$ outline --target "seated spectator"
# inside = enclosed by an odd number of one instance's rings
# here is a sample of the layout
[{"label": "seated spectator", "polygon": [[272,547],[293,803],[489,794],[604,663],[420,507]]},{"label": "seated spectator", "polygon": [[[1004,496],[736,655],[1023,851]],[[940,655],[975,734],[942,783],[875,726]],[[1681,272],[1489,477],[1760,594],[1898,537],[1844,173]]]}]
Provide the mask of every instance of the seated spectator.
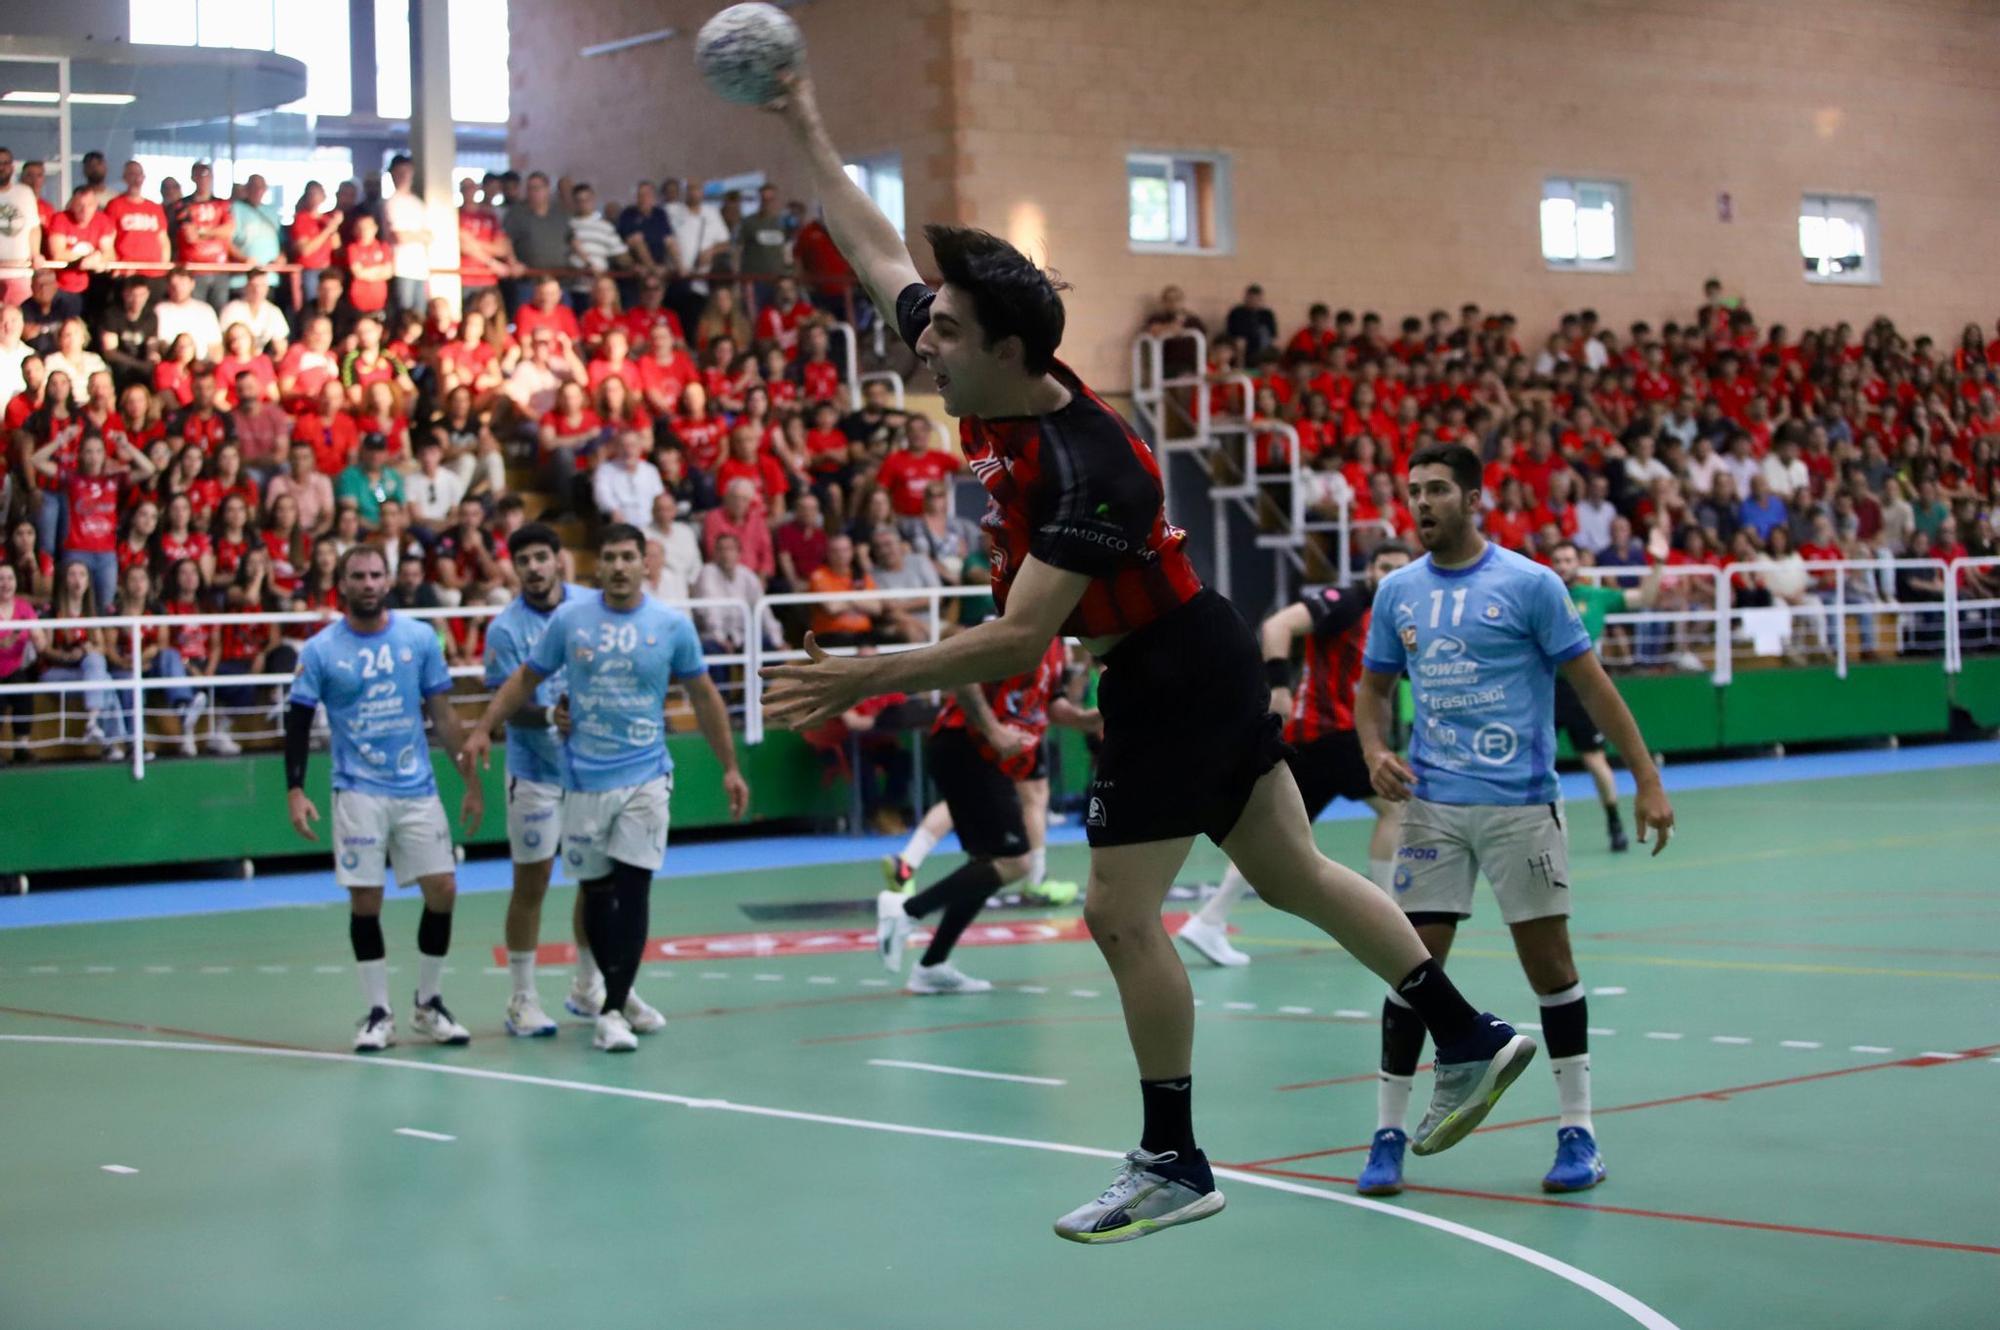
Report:
[{"label": "seated spectator", "polygon": [[434,548],[431,576],[440,590],[440,598],[446,605],[475,604],[504,596],[511,574],[504,534],[490,537],[484,529],[485,513],[477,499],[463,499],[457,506],[453,524],[440,533]]},{"label": "seated spectator", "polygon": [[684,452],[691,468],[712,476],[723,458],[728,424],[722,416],[711,412],[709,394],[701,383],[690,383],[683,389],[681,411],[668,422],[669,441]]},{"label": "seated spectator", "polygon": [[556,496],[559,505],[575,506],[581,503],[580,493],[587,492],[583,480],[593,463],[595,450],[605,430],[601,419],[591,407],[583,384],[578,379],[561,383],[552,408],[539,421],[539,463],[548,489]]},{"label": "seated spectator", "polygon": [[[588,358],[605,354],[607,334],[615,328],[629,339],[626,323],[626,312],[621,302],[617,280],[608,275],[600,275],[590,282],[588,288],[588,302],[577,321],[578,331],[577,341],[582,355]],[[592,388],[601,381],[597,374],[592,374]]]},{"label": "seated spectator", "polygon": [[351,238],[340,252],[339,259],[346,275],[346,292],[349,306],[361,316],[385,314],[389,303],[391,283],[395,276],[392,248],[379,238],[379,225],[373,214],[362,210],[350,219]]},{"label": "seated spectator", "polygon": [[685,455],[677,444],[669,444],[655,449],[654,460],[660,471],[665,492],[674,496],[680,509],[692,517],[701,515],[716,507],[720,500],[706,474],[689,468]]},{"label": "seated spectator", "polygon": [[[0,684],[15,685],[32,682],[37,671],[29,659],[45,657],[49,641],[41,629],[0,627]],[[5,722],[10,740],[5,746],[12,762],[25,760],[34,719],[34,697],[28,694],[0,694],[0,722]],[[16,625],[37,620],[37,613],[26,589],[22,587],[13,561],[0,559],[0,626]],[[31,533],[33,524],[23,523]]]},{"label": "seated spectator", "polygon": [[934,448],[935,429],[928,417],[913,414],[909,419],[903,447],[891,453],[882,463],[875,482],[888,492],[892,507],[899,518],[921,517],[924,509],[924,495],[931,483],[955,475],[961,467],[956,453]]},{"label": "seated spectator", "polygon": [[293,419],[274,401],[259,395],[259,381],[253,372],[246,370],[237,377],[235,399],[238,404],[231,413],[230,428],[241,450],[245,465],[261,478],[267,478],[278,470],[288,451],[294,425]]},{"label": "seated spectator", "polygon": [[716,283],[695,325],[693,343],[697,352],[707,352],[718,339],[726,339],[736,346],[750,346],[752,339],[752,326],[739,305],[734,287],[725,283]]},{"label": "seated spectator", "polygon": [[1225,323],[1225,334],[1242,345],[1245,364],[1254,366],[1263,364],[1268,352],[1275,348],[1278,334],[1275,313],[1265,304],[1265,293],[1262,285],[1252,284],[1246,288],[1242,302],[1229,310]]},{"label": "seated spectator", "polygon": [[439,441],[443,449],[443,465],[457,474],[468,495],[490,499],[506,494],[508,486],[504,452],[492,428],[491,410],[475,407],[473,390],[463,383],[446,393],[443,409],[431,417],[425,428],[426,433]]},{"label": "seated spectator", "polygon": [[570,348],[582,347],[583,339],[580,325],[574,313],[563,301],[560,281],[551,275],[534,279],[534,299],[515,312],[515,336],[524,343],[532,344],[536,336],[545,331],[559,335],[564,346]]},{"label": "seated spectator", "polygon": [[170,347],[178,336],[185,334],[191,338],[195,359],[214,360],[222,353],[222,329],[214,306],[194,297],[195,277],[184,269],[176,268],[167,276],[167,298],[154,305],[154,316],[160,342]]},{"label": "seated spectator", "polygon": [[777,572],[771,583],[772,590],[780,592],[798,592],[807,590],[812,573],[825,564],[828,535],[821,506],[817,496],[808,491],[798,496],[790,519],[776,528],[774,535]]},{"label": "seated spectator", "polygon": [[680,572],[668,565],[664,546],[659,539],[648,536],[645,543],[644,562],[645,590],[649,596],[664,603],[678,604],[689,599],[692,594],[688,581]]},{"label": "seated spectator", "polygon": [[679,502],[672,492],[663,492],[654,499],[649,522],[642,528],[649,541],[660,544],[666,569],[684,585],[690,585],[703,563],[699,539],[693,526],[681,519]]},{"label": "seated spectator", "polygon": [[[80,694],[85,718],[84,742],[97,746],[103,759],[115,761],[125,757],[123,714],[111,696],[105,646],[108,630],[93,628],[58,628],[49,630],[37,646],[43,682],[94,681],[106,686]],[[94,593],[92,570],[84,563],[70,558],[61,565],[48,617],[59,620],[98,617],[102,611]],[[76,708],[68,694],[61,709],[67,714]]]},{"label": "seated spectator", "polygon": [[[871,538],[871,576],[875,587],[884,592],[932,590],[942,585],[938,573],[928,560],[911,558],[909,545],[894,526],[882,526],[873,532]],[[885,595],[882,599],[883,613],[877,620],[877,634],[908,642],[935,640],[937,618],[928,599],[897,598]]]},{"label": "seated spectator", "polygon": [[903,412],[891,407],[889,385],[881,379],[871,379],[862,387],[862,407],[839,420],[839,428],[852,443],[865,444],[885,438],[902,426],[905,417]]},{"label": "seated spectator", "polygon": [[1750,529],[1760,542],[1767,542],[1772,532],[1787,525],[1790,515],[1786,502],[1772,492],[1766,475],[1761,470],[1752,475],[1748,496],[1743,499],[1739,508],[1739,519],[1742,525]]},{"label": "seated spectator", "polygon": [[441,438],[435,433],[423,435],[417,443],[417,470],[406,474],[404,484],[413,531],[426,546],[434,545],[438,536],[456,520],[465,489],[464,482],[457,473],[444,467],[444,446]]},{"label": "seated spectator", "polygon": [[810,405],[825,402],[844,404],[842,369],[832,358],[831,337],[823,325],[814,324],[806,327],[801,336],[802,352],[792,372],[801,399]]},{"label": "seated spectator", "polygon": [[752,486],[758,505],[763,507],[768,522],[783,521],[791,481],[784,468],[771,453],[760,450],[757,427],[746,420],[738,423],[731,432],[728,455],[716,470],[716,482],[726,495],[733,481],[744,480]]},{"label": "seated spectator", "polygon": [[662,425],[681,408],[683,392],[688,385],[697,381],[698,373],[691,359],[681,347],[678,334],[669,322],[662,320],[650,325],[644,342],[645,354],[637,360],[641,393],[650,412]]},{"label": "seated spectator", "polygon": [[356,346],[342,358],[340,377],[348,391],[350,402],[359,408],[369,400],[370,390],[378,383],[393,389],[397,403],[411,400],[417,394],[409,366],[402,357],[385,345],[387,328],[379,317],[363,317],[355,325]]},{"label": "seated spectator", "polygon": [[[765,646],[777,648],[784,645],[781,631],[768,606],[759,606],[764,593],[763,580],[741,560],[741,547],[734,536],[725,532],[715,539],[711,561],[700,569],[692,584],[693,599],[737,599],[752,607],[752,614],[757,617]],[[714,654],[736,654],[745,650],[745,615],[730,606],[698,607],[694,612],[705,650]]]},{"label": "seated spectator", "polygon": [[290,339],[290,329],[283,312],[268,299],[270,276],[260,269],[248,273],[240,293],[222,308],[218,321],[225,330],[236,324],[244,325],[251,338],[251,349],[257,353],[269,353],[274,343],[282,344]]},{"label": "seated spectator", "polygon": [[755,326],[756,350],[776,349],[783,352],[788,362],[799,354],[801,329],[819,316],[813,306],[801,296],[796,279],[788,276],[777,279],[771,300],[759,311]]},{"label": "seated spectator", "polygon": [[664,488],[659,470],[646,459],[645,454],[650,444],[650,436],[635,430],[628,430],[618,434],[608,456],[595,467],[593,478],[593,494],[597,511],[607,521],[641,526],[652,512],[655,499],[661,496]]},{"label": "seated spectator", "polygon": [[[151,285],[144,277],[133,277],[123,281],[119,289],[119,303],[99,317],[96,324],[98,349],[113,372],[121,388],[131,384],[151,385],[157,360],[156,348],[160,343],[156,311],[151,306]],[[16,344],[24,354],[27,347],[16,338]],[[5,379],[5,366],[0,364],[0,381]],[[0,330],[0,344],[5,344],[4,330]],[[0,357],[4,357],[4,346],[0,346]]]},{"label": "seated spectator", "polygon": [[760,578],[769,578],[775,570],[775,557],[766,513],[757,502],[755,488],[748,480],[738,478],[725,487],[721,505],[708,511],[703,520],[703,546],[709,561],[715,559],[715,543],[720,535],[729,534],[737,538],[742,561]]},{"label": "seated spectator", "polygon": [[57,332],[55,349],[44,357],[44,370],[50,374],[60,372],[67,375],[75,403],[80,404],[88,397],[88,382],[92,375],[109,372],[109,367],[101,356],[91,348],[88,328],[81,317],[64,320]]},{"label": "seated spectator", "polygon": [[945,585],[956,585],[964,581],[965,564],[972,552],[983,545],[984,537],[977,524],[952,512],[951,488],[947,481],[937,480],[929,483],[923,493],[923,509],[917,516],[904,519],[897,528],[916,556],[930,562]]},{"label": "seated spectator", "polygon": [[362,439],[357,460],[337,476],[334,488],[337,501],[352,501],[362,522],[370,527],[380,523],[382,504],[392,502],[400,506],[405,497],[402,474],[387,466],[385,441],[380,435],[370,434]]},{"label": "seated spectator", "polygon": [[399,561],[396,575],[391,587],[389,598],[392,608],[401,610],[436,609],[445,607],[438,588],[428,577],[421,547],[412,546]]},{"label": "seated spectator", "polygon": [[[876,618],[883,614],[883,603],[870,597],[845,596],[813,606],[810,618],[812,632],[819,645],[827,647],[860,645],[875,640]],[[836,533],[827,542],[827,563],[809,575],[808,590],[819,594],[871,591],[875,589],[872,579],[857,567],[854,542],[848,535]]]}]

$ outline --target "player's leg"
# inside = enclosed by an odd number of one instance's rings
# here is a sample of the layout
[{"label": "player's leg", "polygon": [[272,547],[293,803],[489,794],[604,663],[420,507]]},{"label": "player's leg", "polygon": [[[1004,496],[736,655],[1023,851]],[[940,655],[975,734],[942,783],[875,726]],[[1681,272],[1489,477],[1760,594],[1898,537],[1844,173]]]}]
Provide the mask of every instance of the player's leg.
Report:
[{"label": "player's leg", "polygon": [[883,870],[887,889],[899,892],[911,891],[913,881],[923,862],[953,826],[947,806],[941,799],[928,809],[900,852],[883,858]]},{"label": "player's leg", "polygon": [[1363,800],[1375,814],[1369,841],[1369,877],[1384,892],[1392,891],[1396,851],[1399,845],[1402,826],[1403,805],[1370,795]]},{"label": "player's leg", "polygon": [[1318,853],[1289,767],[1279,766],[1259,778],[1248,803],[1221,846],[1267,902],[1319,926],[1392,987],[1420,1017],[1438,1048],[1432,1104],[1411,1145],[1417,1154],[1431,1154],[1450,1147],[1476,1127],[1532,1058],[1537,1045],[1504,1022],[1471,1006],[1431,958],[1399,906],[1362,877]]},{"label": "player's leg", "polygon": [[469,1032],[455,1020],[441,998],[440,986],[443,967],[449,950],[456,893],[455,878],[456,864],[449,827],[441,800],[434,794],[426,797],[384,800],[390,815],[388,843],[391,862],[399,884],[418,883],[425,901],[418,932],[418,971],[412,1028],[438,1044],[461,1045],[469,1041]]},{"label": "player's leg", "polygon": [[[624,1042],[634,1034],[653,1033],[665,1025],[665,1017],[633,992],[649,932],[651,883],[665,856],[672,777],[661,777],[636,786],[592,796],[596,820],[603,829],[596,840],[601,860],[590,867],[603,869],[584,885],[598,884],[586,903],[586,920],[596,960],[604,974],[605,994],[594,1043],[608,1051],[627,1051]],[[573,824],[565,815],[565,836]]]},{"label": "player's leg", "polygon": [[504,931],[512,989],[503,1025],[509,1034],[519,1037],[550,1037],[557,1032],[556,1024],[541,1007],[535,983],[536,952],[539,945],[542,909],[551,878],[559,834],[560,787],[511,777],[507,783],[507,825],[512,866],[512,889],[507,906]]},{"label": "player's leg", "polygon": [[1081,884],[1067,880],[1050,880],[1047,875],[1047,838],[1051,789],[1043,753],[1039,751],[1034,773],[1016,783],[1027,834],[1029,848],[1023,887],[1023,898],[1032,903],[1053,906],[1066,906],[1074,903],[1081,893]]},{"label": "player's leg", "polygon": [[573,1015],[593,1019],[603,1011],[605,985],[602,972],[597,965],[585,922],[586,900],[581,888],[573,900],[571,925],[573,939],[577,957],[570,990],[565,1000],[565,1009]]},{"label": "player's leg", "polygon": [[1615,853],[1627,851],[1629,843],[1619,810],[1615,778],[1607,755],[1605,738],[1582,704],[1580,697],[1566,679],[1558,675],[1555,681],[1555,707],[1558,726],[1566,732],[1581,764],[1591,777],[1598,802],[1603,809],[1610,848]]},{"label": "player's leg", "polygon": [[[1395,1195],[1401,1193],[1404,1158],[1408,1143],[1408,1108],[1427,1033],[1421,1019],[1404,999],[1393,990],[1385,995],[1380,1022],[1380,1060],[1378,1074],[1377,1121],[1367,1160],[1356,1181],[1357,1193],[1371,1196]],[[1423,912],[1407,916],[1430,955],[1440,966],[1445,965],[1454,938],[1459,915],[1447,912]]]},{"label": "player's leg", "polygon": [[350,893],[350,941],[366,1012],[357,1024],[354,1047],[357,1052],[379,1051],[395,1043],[395,1029],[389,994],[385,943],[380,920],[387,868],[389,822],[385,800],[358,792],[335,790],[331,803],[336,882]]}]

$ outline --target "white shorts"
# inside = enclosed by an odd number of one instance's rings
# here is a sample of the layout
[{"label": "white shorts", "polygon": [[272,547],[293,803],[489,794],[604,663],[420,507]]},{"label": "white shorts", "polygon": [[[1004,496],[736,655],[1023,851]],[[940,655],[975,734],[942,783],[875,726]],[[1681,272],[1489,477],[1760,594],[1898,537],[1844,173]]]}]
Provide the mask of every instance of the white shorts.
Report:
[{"label": "white shorts", "polygon": [[1405,807],[1393,881],[1393,897],[1406,914],[1440,914],[1470,917],[1476,876],[1483,871],[1494,890],[1503,921],[1509,925],[1545,917],[1567,917],[1570,912],[1565,818],[1561,801],[1525,806],[1447,805],[1412,799]]},{"label": "white shorts", "polygon": [[672,774],[639,785],[598,792],[568,791],[562,797],[562,838],[565,862],[571,879],[580,882],[608,875],[613,859],[656,872],[663,862],[667,841]]},{"label": "white shorts", "polygon": [[398,885],[409,886],[424,877],[454,873],[457,864],[445,811],[437,794],[416,798],[385,797],[352,790],[334,791],[332,803],[336,883],[346,888],[385,886],[386,866],[393,865]]},{"label": "white shorts", "polygon": [[564,791],[559,785],[526,780],[509,776],[506,786],[506,816],[511,862],[518,864],[535,864],[548,861],[556,854],[561,832],[560,811]]}]

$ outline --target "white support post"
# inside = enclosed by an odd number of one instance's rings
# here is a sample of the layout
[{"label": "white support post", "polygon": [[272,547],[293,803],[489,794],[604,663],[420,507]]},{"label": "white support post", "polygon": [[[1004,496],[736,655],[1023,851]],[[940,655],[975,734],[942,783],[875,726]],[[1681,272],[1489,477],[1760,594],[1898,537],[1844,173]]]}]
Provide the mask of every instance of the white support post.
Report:
[{"label": "white support post", "polygon": [[133,688],[132,724],[128,727],[131,746],[132,772],[133,780],[143,780],[145,769],[145,707],[144,668],[142,659],[143,643],[143,628],[138,621],[130,626],[130,659],[132,664]]},{"label": "white support post", "polygon": [[423,203],[428,227],[429,296],[445,298],[454,312],[460,312],[462,289],[453,170],[456,158],[455,125],[451,111],[449,0],[409,0],[411,107],[411,145],[414,170],[413,185]]}]

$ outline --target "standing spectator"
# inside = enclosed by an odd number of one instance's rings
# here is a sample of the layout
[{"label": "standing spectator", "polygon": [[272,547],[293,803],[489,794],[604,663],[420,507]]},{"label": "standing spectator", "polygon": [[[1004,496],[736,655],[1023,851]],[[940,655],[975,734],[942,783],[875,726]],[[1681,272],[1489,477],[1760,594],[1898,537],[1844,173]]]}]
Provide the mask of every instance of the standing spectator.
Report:
[{"label": "standing spectator", "polygon": [[705,181],[689,177],[679,189],[677,198],[670,195],[664,206],[670,222],[682,276],[669,285],[665,302],[676,311],[684,329],[693,327],[710,292],[709,284],[703,279],[726,256],[734,240],[718,206],[704,197]]},{"label": "standing spectator", "polygon": [[[0,686],[30,683],[35,673],[29,659],[47,652],[47,639],[42,630],[0,627]],[[17,763],[26,757],[34,716],[34,698],[28,694],[0,694],[0,720],[5,720],[10,733],[9,758]],[[0,626],[32,622],[38,617],[11,561],[0,558]]]},{"label": "standing spectator", "polygon": [[[117,231],[114,223],[99,210],[97,195],[83,185],[72,192],[67,208],[50,220],[45,241],[49,261],[61,268],[58,278],[58,289],[81,299],[89,291],[94,277],[100,275],[116,256]],[[102,300],[87,302],[93,313],[101,306]]]},{"label": "standing spectator", "polygon": [[468,177],[460,182],[460,202],[457,221],[460,255],[461,307],[467,310],[473,309],[480,295],[489,290],[497,291],[500,277],[513,275],[519,267],[497,211],[488,203],[480,201],[478,185]]},{"label": "standing spectator", "polygon": [[414,166],[409,154],[398,153],[391,158],[389,173],[394,192],[384,200],[384,214],[392,246],[392,302],[398,312],[423,311],[427,306],[430,271],[429,247],[433,237],[425,204],[414,188]]},{"label": "standing spectator", "polygon": [[150,479],[154,473],[153,463],[121,434],[116,435],[120,467],[109,467],[105,437],[89,432],[78,442],[74,467],[59,467],[54,454],[63,446],[55,441],[36,451],[31,461],[40,475],[55,481],[67,509],[68,519],[63,549],[64,561],[86,567],[99,605],[109,605],[116,595],[118,517],[129,483]]},{"label": "standing spectator", "polygon": [[624,243],[634,265],[643,273],[660,278],[663,293],[665,280],[678,273],[679,267],[677,249],[673,242],[673,226],[666,210],[660,206],[653,182],[642,180],[637,183],[634,202],[623,209],[616,222],[616,232]]},{"label": "standing spectator", "polygon": [[335,253],[342,242],[340,213],[326,209],[325,189],[318,180],[307,181],[298,202],[287,239],[287,253],[301,270],[291,277],[292,307],[299,310],[315,299],[320,278],[333,265]]},{"label": "standing spectator", "polygon": [[645,455],[649,439],[634,429],[618,434],[612,454],[597,466],[593,478],[593,497],[599,513],[609,522],[641,526],[652,512],[655,500],[663,495],[663,484],[658,469],[647,462]]},{"label": "standing spectator", "polygon": [[[517,260],[529,270],[559,270],[570,266],[570,219],[566,211],[553,206],[549,178],[537,170],[528,176],[522,201],[506,210],[503,229]],[[525,303],[527,292],[519,289],[515,300]]]},{"label": "standing spectator", "polygon": [[773,288],[772,279],[791,272],[791,259],[784,215],[779,205],[777,187],[767,183],[759,188],[757,211],[744,217],[734,233],[738,257],[738,270],[748,276],[764,279],[756,283],[755,290],[759,302],[770,300]]},{"label": "standing spectator", "polygon": [[775,557],[766,513],[756,502],[755,487],[748,479],[733,480],[723,491],[722,504],[705,515],[703,523],[703,546],[709,559],[713,560],[717,538],[725,534],[737,537],[743,562],[761,578],[768,578],[775,572]]},{"label": "standing spectator", "polygon": [[[207,162],[197,161],[190,170],[193,189],[180,210],[176,235],[177,260],[185,266],[220,265],[242,257],[233,244],[236,228],[234,211],[228,200],[217,198],[212,191],[212,170]],[[195,274],[193,292],[195,297],[218,311],[228,297],[230,274],[211,270]]]},{"label": "standing spectator", "polygon": [[0,147],[0,303],[17,306],[28,298],[30,287],[30,272],[42,251],[41,221],[35,193],[16,175],[15,160],[11,151]]},{"label": "standing spectator", "polygon": [[[586,274],[602,274],[616,266],[623,267],[630,254],[616,228],[598,207],[594,190],[589,184],[578,183],[571,190],[572,207],[569,222],[569,252],[573,261],[572,266],[586,270]],[[579,308],[585,304],[592,288],[591,278],[586,275],[572,283],[572,294]]]},{"label": "standing spectator", "polygon": [[349,305],[359,314],[381,315],[388,305],[391,280],[395,274],[391,248],[378,238],[377,224],[373,214],[363,212],[356,216],[352,224],[353,239],[342,250],[341,257],[347,276],[347,296]]},{"label": "standing spectator", "polygon": [[1244,363],[1252,368],[1261,365],[1267,352],[1276,346],[1278,333],[1274,312],[1265,304],[1265,293],[1261,285],[1253,284],[1246,288],[1243,301],[1228,312],[1225,325],[1225,335],[1242,343],[1244,350]]},{"label": "standing spectator", "polygon": [[[251,174],[244,183],[240,196],[231,203],[233,226],[232,247],[243,261],[259,265],[274,264],[283,257],[284,225],[275,206],[267,202],[267,182],[261,174]],[[236,273],[231,276],[229,285],[233,291],[242,291],[252,274]]]},{"label": "standing spectator", "polygon": [[851,295],[856,306],[851,322],[859,329],[866,330],[873,312],[863,293],[857,289],[852,268],[833,241],[821,216],[815,215],[803,225],[793,238],[795,262],[809,297],[819,309],[836,318],[847,318],[848,302]]}]

